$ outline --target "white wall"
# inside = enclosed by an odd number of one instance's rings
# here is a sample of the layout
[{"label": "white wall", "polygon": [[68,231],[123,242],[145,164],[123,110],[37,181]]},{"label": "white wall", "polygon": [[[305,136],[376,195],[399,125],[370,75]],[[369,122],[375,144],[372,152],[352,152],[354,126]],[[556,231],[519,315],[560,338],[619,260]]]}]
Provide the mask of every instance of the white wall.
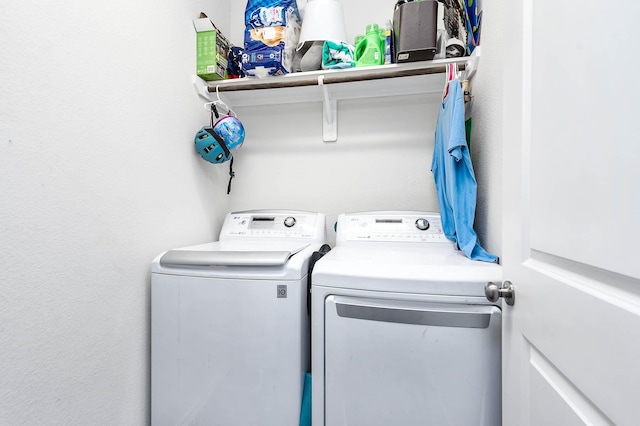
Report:
[{"label": "white wall", "polygon": [[[232,210],[256,208],[292,208],[324,212],[327,216],[328,238],[332,244],[335,240],[333,225],[339,213],[372,210],[438,210],[433,176],[430,170],[439,94],[428,96],[412,96],[343,101],[338,102],[338,142],[328,143],[322,141],[322,106],[318,103],[235,109],[245,125],[247,136],[244,144],[235,157],[236,178],[230,200]],[[342,1],[348,36],[352,38],[364,31],[368,23],[383,23],[392,18],[395,1],[375,0],[367,2],[367,8],[359,2]],[[235,44],[242,45],[245,2],[232,3],[231,38]]]},{"label": "white wall", "polygon": [[[349,0],[340,0],[342,6],[347,34],[348,41],[353,42],[356,35],[360,34],[364,35],[367,25],[371,23],[376,23],[382,27],[385,25],[386,21],[392,19],[396,0],[368,0],[364,3],[359,1]],[[243,46],[243,34],[245,26],[244,21],[244,13],[247,1],[231,1],[231,25],[229,37],[234,44],[239,46]],[[298,0],[297,3],[303,9],[308,2],[308,0]]]},{"label": "white wall", "polygon": [[[0,213],[0,424],[141,425],[149,422],[149,265],[154,256],[167,248],[214,240],[224,212],[228,209],[225,172],[199,159],[193,148],[193,135],[208,119],[190,83],[194,70],[195,37],[191,21],[201,11],[229,16],[228,0],[179,2],[118,0],[98,3],[73,0],[62,2],[25,1],[0,3]],[[230,31],[227,18],[217,22],[223,31]]]},{"label": "white wall", "polygon": [[259,208],[289,208],[324,212],[327,216],[328,238],[332,244],[336,239],[332,229],[339,213],[372,210],[438,210],[432,173],[430,169],[439,96],[416,96],[388,99],[374,98],[366,100],[342,101],[338,103],[338,141],[326,143],[322,141],[322,105],[316,104],[281,105],[274,107],[237,108],[236,112],[242,118],[248,136],[242,148],[238,151],[234,165],[236,176],[230,200],[232,210]]},{"label": "white wall", "polygon": [[502,206],[504,201],[502,197],[502,162],[509,160],[502,157],[503,95],[503,70],[505,61],[510,57],[509,52],[503,52],[504,28],[504,3],[493,1],[483,1],[483,19],[481,39],[481,54],[478,71],[472,82],[473,106],[473,125],[471,151],[478,188],[475,228],[484,248],[498,256],[502,255]]}]

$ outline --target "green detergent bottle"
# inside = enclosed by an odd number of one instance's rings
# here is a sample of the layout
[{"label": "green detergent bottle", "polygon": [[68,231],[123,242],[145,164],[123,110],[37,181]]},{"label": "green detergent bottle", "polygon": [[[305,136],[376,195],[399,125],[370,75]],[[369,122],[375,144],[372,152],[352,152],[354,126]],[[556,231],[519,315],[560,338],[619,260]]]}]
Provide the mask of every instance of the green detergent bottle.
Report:
[{"label": "green detergent bottle", "polygon": [[357,48],[361,41],[364,40],[364,35],[357,35],[355,36],[354,45],[354,61],[357,61],[359,58],[358,53],[359,55]]},{"label": "green detergent bottle", "polygon": [[356,67],[382,65],[384,60],[384,51],[381,46],[381,42],[379,28],[378,24],[368,24],[366,30],[366,34],[364,39],[357,44],[356,48],[355,57],[359,59],[356,60]]}]

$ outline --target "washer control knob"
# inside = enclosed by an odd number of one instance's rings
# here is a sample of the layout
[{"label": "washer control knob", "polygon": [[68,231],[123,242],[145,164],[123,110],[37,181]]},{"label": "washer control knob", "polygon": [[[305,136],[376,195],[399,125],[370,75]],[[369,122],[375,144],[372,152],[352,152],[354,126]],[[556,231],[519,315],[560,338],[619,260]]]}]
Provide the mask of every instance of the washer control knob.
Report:
[{"label": "washer control knob", "polygon": [[423,231],[429,229],[430,225],[427,219],[423,218],[420,218],[416,220],[415,224],[417,228],[418,229]]},{"label": "washer control knob", "polygon": [[293,227],[296,223],[296,219],[293,217],[290,216],[284,219],[284,225],[289,228]]}]

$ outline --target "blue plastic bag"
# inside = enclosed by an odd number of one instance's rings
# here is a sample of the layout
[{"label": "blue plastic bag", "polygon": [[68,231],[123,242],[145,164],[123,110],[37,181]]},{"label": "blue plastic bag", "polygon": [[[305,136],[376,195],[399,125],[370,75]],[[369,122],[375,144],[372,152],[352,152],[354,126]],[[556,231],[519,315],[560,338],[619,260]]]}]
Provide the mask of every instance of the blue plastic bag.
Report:
[{"label": "blue plastic bag", "polygon": [[299,37],[301,21],[297,7],[296,0],[248,0],[245,12],[245,23],[244,50],[242,58],[242,67],[246,75],[251,76],[278,75],[289,73],[294,53]]}]

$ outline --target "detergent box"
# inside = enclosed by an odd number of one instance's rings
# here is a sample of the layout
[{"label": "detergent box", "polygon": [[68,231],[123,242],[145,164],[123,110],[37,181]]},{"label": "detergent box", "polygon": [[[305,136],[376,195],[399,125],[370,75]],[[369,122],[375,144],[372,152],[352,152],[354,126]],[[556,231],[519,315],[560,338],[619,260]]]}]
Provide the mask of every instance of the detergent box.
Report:
[{"label": "detergent box", "polygon": [[198,76],[207,81],[225,79],[228,65],[228,55],[230,44],[228,40],[215,26],[205,13],[201,13],[199,18],[193,20],[193,24],[196,32],[196,67]]}]

